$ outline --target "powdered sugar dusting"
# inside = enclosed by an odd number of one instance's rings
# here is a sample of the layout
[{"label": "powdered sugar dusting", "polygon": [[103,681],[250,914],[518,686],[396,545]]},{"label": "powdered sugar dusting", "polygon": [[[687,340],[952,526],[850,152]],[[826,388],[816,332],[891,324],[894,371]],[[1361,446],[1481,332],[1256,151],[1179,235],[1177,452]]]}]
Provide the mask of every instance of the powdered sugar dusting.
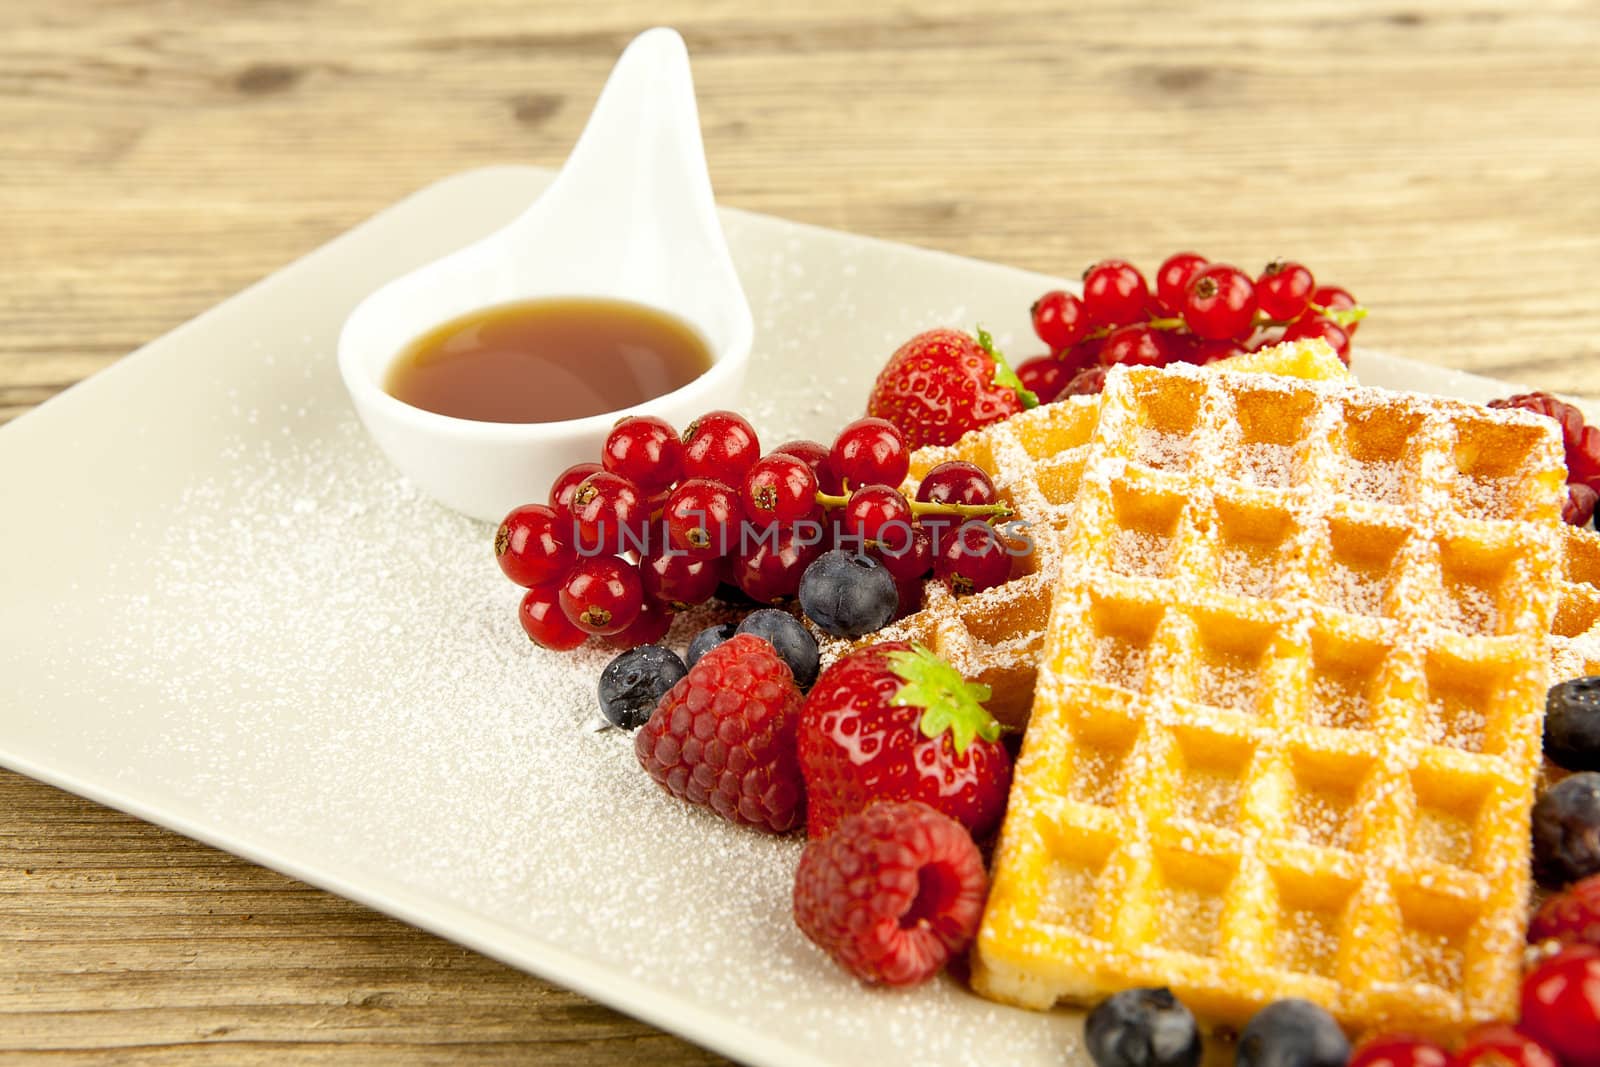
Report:
[{"label": "powdered sugar dusting", "polygon": [[1146,427],[1141,429],[1137,437],[1135,457],[1140,462],[1157,469],[1172,470],[1181,470],[1187,467],[1193,442],[1191,435],[1181,435]]},{"label": "powdered sugar dusting", "polygon": [[1397,505],[1403,502],[1405,483],[1405,473],[1400,461],[1358,461],[1352,459],[1344,468],[1344,490],[1352,496],[1386,504]]},{"label": "powdered sugar dusting", "polygon": [[[725,1024],[780,1036],[792,1048],[905,1050],[904,1061],[962,1063],[991,1059],[997,1047],[1050,1063],[1071,1047],[1063,1018],[1021,1012],[981,1000],[950,978],[899,996],[865,991],[804,940],[790,918],[793,870],[804,840],[768,838],[667,797],[637,766],[629,734],[597,728],[594,685],[611,652],[600,646],[560,655],[530,645],[515,620],[519,593],[494,566],[488,527],[442,510],[395,475],[340,406],[310,412],[294,434],[239,438],[226,445],[226,477],[195,481],[167,513],[153,573],[117,567],[110,587],[140,587],[139,594],[112,593],[96,606],[119,637],[98,652],[121,685],[104,702],[145,723],[129,765],[159,760],[185,767],[184,779],[218,811],[245,813],[256,835],[383,873],[418,891],[715,1013]],[[718,612],[704,608],[678,618],[667,642],[680,647]]]},{"label": "powdered sugar dusting", "polygon": [[1131,576],[1160,577],[1167,569],[1173,549],[1173,540],[1150,531],[1120,526],[1112,537],[1112,567],[1117,573]]},{"label": "powdered sugar dusting", "polygon": [[1258,442],[1236,446],[1234,457],[1239,477],[1246,482],[1269,488],[1283,488],[1290,484],[1295,450],[1286,445]]}]

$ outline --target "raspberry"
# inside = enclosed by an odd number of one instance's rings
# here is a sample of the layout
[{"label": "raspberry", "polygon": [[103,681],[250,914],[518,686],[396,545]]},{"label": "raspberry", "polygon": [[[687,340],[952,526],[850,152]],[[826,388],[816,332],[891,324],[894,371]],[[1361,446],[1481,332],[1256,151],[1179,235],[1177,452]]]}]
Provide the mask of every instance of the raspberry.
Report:
[{"label": "raspberry", "polygon": [[1561,427],[1569,482],[1583,484],[1600,494],[1600,427],[1586,425],[1582,413],[1574,406],[1562,401],[1547,392],[1533,392],[1491,401],[1488,406],[1492,408],[1517,408],[1535,412],[1556,420]]},{"label": "raspberry", "polygon": [[1527,935],[1529,943],[1536,943],[1551,939],[1567,942],[1585,942],[1600,946],[1600,873],[1578,881],[1564,891],[1549,898],[1540,908],[1530,923]]},{"label": "raspberry", "polygon": [[1575,453],[1569,449],[1567,456],[1569,472],[1569,480],[1581,481],[1600,494],[1600,426],[1586,425],[1580,436],[1579,446]]},{"label": "raspberry", "polygon": [[796,734],[802,697],[790,670],[768,641],[750,634],[738,634],[702,655],[690,671],[669,690],[635,737],[635,753],[644,769],[673,796],[714,809],[728,820],[779,834],[798,826],[805,817],[804,785],[796,750]]},{"label": "raspberry", "polygon": [[1593,517],[1600,495],[1587,484],[1575,482],[1567,484],[1567,496],[1562,508],[1562,517],[1565,522],[1580,527],[1588,524]]},{"label": "raspberry", "polygon": [[797,868],[794,895],[794,917],[801,931],[855,977],[869,983],[906,987],[930,978],[967,946],[977,930],[988,888],[982,857],[964,826],[920,802],[885,802],[844,818],[830,837],[808,843]]}]

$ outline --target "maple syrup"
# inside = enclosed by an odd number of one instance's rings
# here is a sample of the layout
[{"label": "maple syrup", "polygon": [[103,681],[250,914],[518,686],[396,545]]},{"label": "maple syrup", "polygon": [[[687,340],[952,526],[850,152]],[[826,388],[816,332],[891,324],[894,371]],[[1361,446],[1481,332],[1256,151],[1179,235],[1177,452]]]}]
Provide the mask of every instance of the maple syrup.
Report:
[{"label": "maple syrup", "polygon": [[406,404],[448,416],[487,422],[536,423],[572,419],[620,410],[675,390],[707,371],[713,360],[704,338],[679,318],[643,305],[613,299],[560,297],[518,301],[477,310],[437,326],[408,344],[390,367],[384,389]]}]

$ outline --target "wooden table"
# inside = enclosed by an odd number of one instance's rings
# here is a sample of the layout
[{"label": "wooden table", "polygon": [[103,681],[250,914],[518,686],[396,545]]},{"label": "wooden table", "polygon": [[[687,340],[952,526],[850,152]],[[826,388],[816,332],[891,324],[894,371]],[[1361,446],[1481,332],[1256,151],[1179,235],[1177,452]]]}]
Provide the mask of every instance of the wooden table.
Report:
[{"label": "wooden table", "polygon": [[[561,161],[620,47],[653,17],[677,24],[694,54],[707,150],[721,200],[732,205],[1067,275],[1111,254],[1151,267],[1182,246],[1253,269],[1277,255],[1299,258],[1373,307],[1359,339],[1368,346],[1552,388],[1600,394],[1600,63],[1600,16],[1592,3],[1396,0],[1125,6],[1107,1],[877,4],[814,0],[795,13],[762,15],[740,2],[527,4],[526,0],[337,0],[128,3],[61,0],[0,5],[0,422],[17,415],[433,178],[483,163]],[[354,905],[107,809],[0,771],[0,1060],[52,1050],[52,1064],[116,1056],[119,1062],[398,1062],[707,1063],[721,1060],[590,1002]]]}]

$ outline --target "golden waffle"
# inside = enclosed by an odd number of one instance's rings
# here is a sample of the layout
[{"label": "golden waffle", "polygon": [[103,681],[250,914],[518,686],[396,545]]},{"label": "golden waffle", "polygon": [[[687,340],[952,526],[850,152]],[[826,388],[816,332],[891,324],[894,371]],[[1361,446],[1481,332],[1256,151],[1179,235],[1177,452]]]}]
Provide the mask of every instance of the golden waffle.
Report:
[{"label": "golden waffle", "polygon": [[[966,435],[952,446],[920,448],[913,455],[906,490],[914,494],[916,484],[934,465],[955,459],[974,463],[989,473],[1001,497],[1017,511],[1033,550],[1017,556],[1010,581],[975,595],[956,597],[942,582],[926,582],[922,610],[870,636],[869,641],[918,640],[955,665],[969,679],[989,685],[995,694],[988,707],[1005,723],[1022,725],[1032,701],[1036,666],[1043,649],[1045,623],[1050,610],[1050,596],[1059,568],[1059,552],[1087,447],[1099,419],[1100,397],[1092,394],[1044,405]],[[1347,369],[1324,342],[1316,341],[1287,344],[1213,364],[1207,368],[1281,374],[1308,379],[1348,381]],[[840,655],[849,644],[819,634],[828,657]]]},{"label": "golden waffle", "polygon": [[1558,584],[1559,600],[1551,635],[1552,681],[1600,673],[1600,534],[1567,526],[1563,538],[1563,566]]},{"label": "golden waffle", "polygon": [[974,962],[974,986],[991,997],[1039,1009],[1139,985],[1166,985],[1209,1020],[1240,1024],[1269,1001],[1295,995],[1326,1005],[1346,1026],[1445,1029],[1514,1012],[1529,881],[1529,816],[1540,759],[1540,726],[1561,557],[1559,503],[1565,472],[1557,428],[1538,416],[1385,392],[1180,368],[1119,370],[1108,379],[1099,423],[1085,455],[1028,729],[1019,759]]}]

